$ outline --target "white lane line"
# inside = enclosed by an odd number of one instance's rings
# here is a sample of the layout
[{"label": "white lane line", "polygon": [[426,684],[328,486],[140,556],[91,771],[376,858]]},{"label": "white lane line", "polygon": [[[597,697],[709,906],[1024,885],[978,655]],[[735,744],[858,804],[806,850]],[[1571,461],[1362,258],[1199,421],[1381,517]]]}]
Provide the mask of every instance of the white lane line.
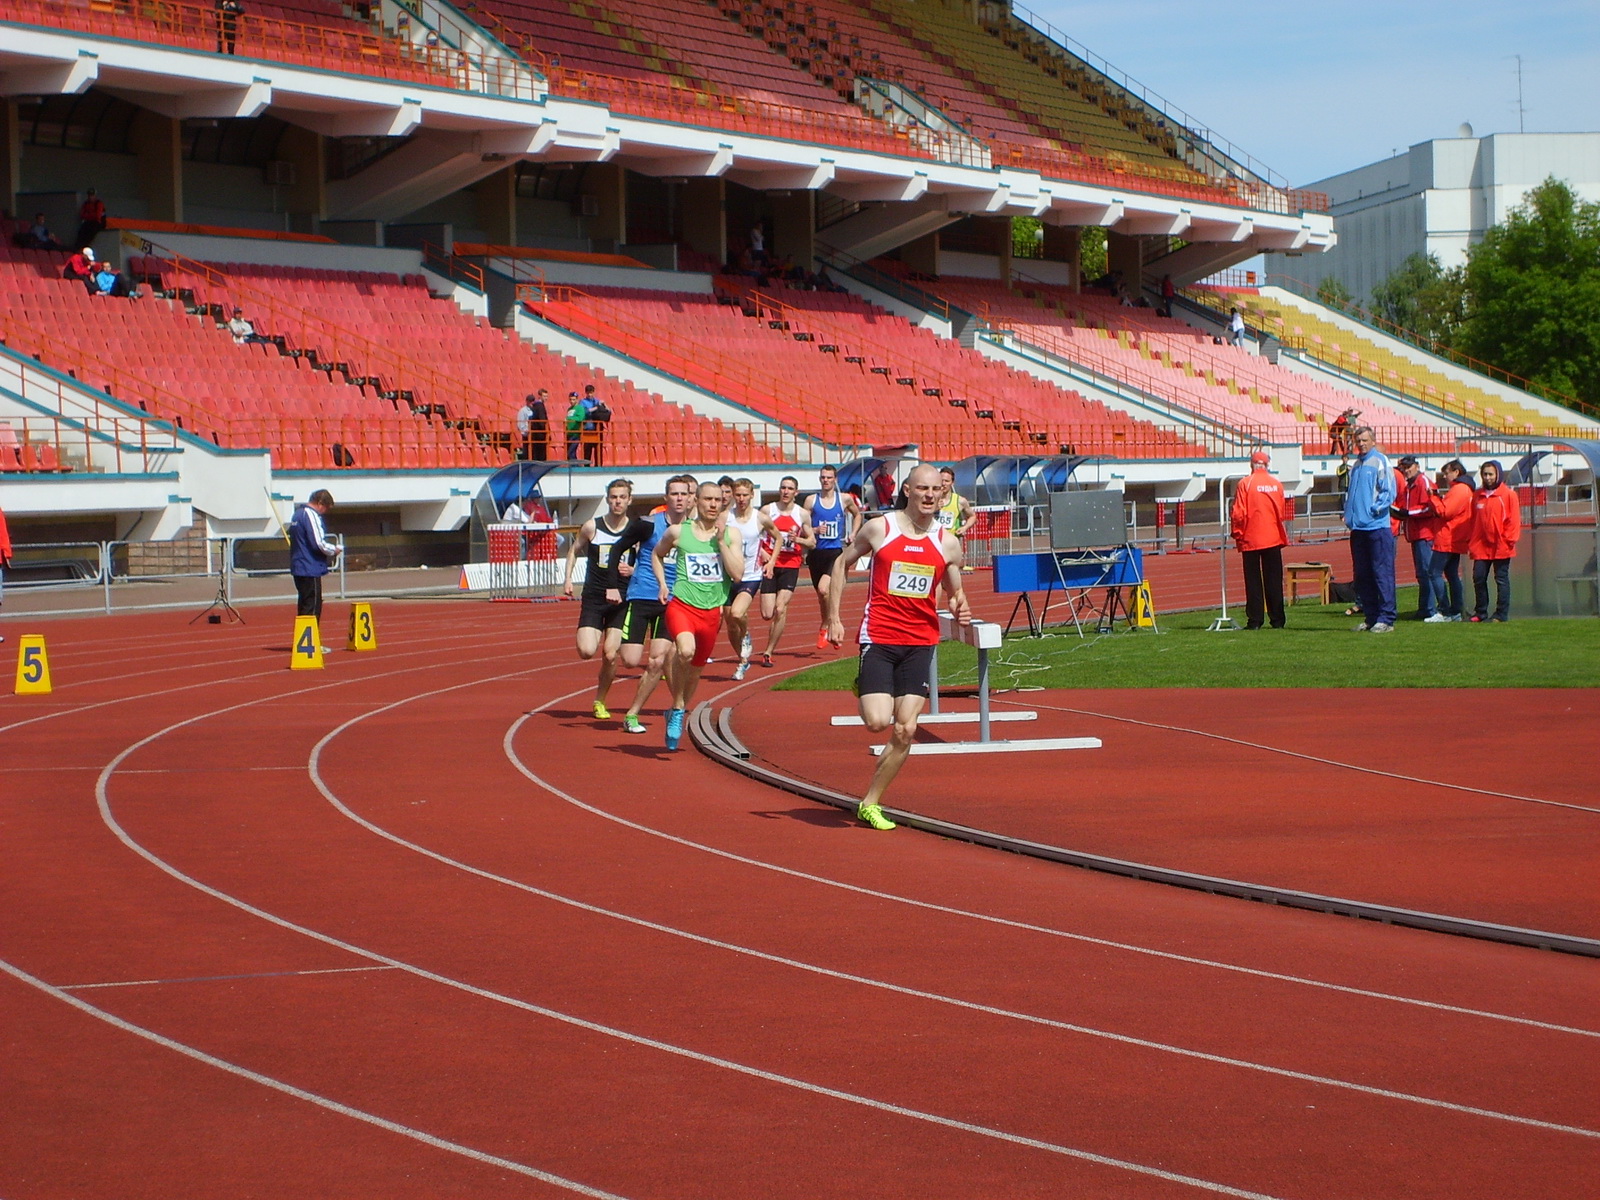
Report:
[{"label": "white lane line", "polygon": [[[336,726],[314,745],[306,765],[312,782],[333,808],[366,830],[394,844],[456,870],[578,910],[690,942],[823,977],[974,1012],[1151,1051],[1335,1089],[1558,1132],[1600,1138],[1597,1131],[1212,1053],[981,1003],[830,968],[714,938],[592,904],[468,864],[404,838],[360,816],[342,802],[320,774],[321,752],[343,733],[370,718],[424,700],[475,687],[474,683],[462,683],[425,691],[374,708]],[[522,774],[555,797],[571,804],[576,798],[526,769],[509,745],[506,751]],[[588,687],[550,698],[516,723],[587,692]]]},{"label": "white lane line", "polygon": [[[271,669],[181,685],[155,691],[138,693],[56,710],[0,726],[0,734],[40,722],[66,716],[71,716],[108,707],[167,696],[188,691],[266,678],[282,678],[287,669],[280,665]],[[562,636],[548,647],[538,644],[538,638],[528,638],[518,643],[518,650],[554,648],[570,641]],[[413,669],[420,670],[489,661],[483,658],[450,660],[432,667],[418,667]],[[463,635],[436,639],[434,645],[464,641],[481,642],[481,638]],[[423,647],[409,646],[392,654],[396,657],[409,657],[424,653]],[[358,683],[363,680],[387,677],[387,672],[348,678],[339,682]],[[284,699],[300,695],[300,691],[285,691],[269,699]],[[260,661],[258,654],[226,662]]]},{"label": "white lane line", "polygon": [[[1344,1090],[1553,1131],[1600,1139],[1600,1131],[1511,1114],[1220,1055],[986,1005],[838,971],[715,940],[599,908],[461,864],[393,836],[394,841],[471,872],[582,909],[765,960],[875,988],[1145,1049]],[[528,778],[561,800],[585,809],[591,807],[533,773],[517,757],[511,743],[512,731],[541,710],[537,709],[516,721],[507,735],[506,750],[514,765]],[[386,837],[392,836],[350,812],[351,818]],[[318,782],[332,803],[343,808]],[[555,704],[569,697],[559,697],[548,703]]]},{"label": "white lane line", "polygon": [[0,960],[0,971],[107,1024],[203,1064],[346,1117],[444,1151],[599,1200],[627,1200],[621,1196],[467,1146],[447,1140],[351,1106],[231,1062],[128,1021],[47,983],[5,960]]},{"label": "white lane line", "polygon": [[1002,703],[1027,703],[1030,707],[1086,716],[1170,732],[1182,733],[1360,773],[1487,797],[1505,799],[1598,814],[1600,808],[1573,803],[1526,796],[1384,770],[1365,765],[1344,762],[1306,753],[1249,741],[1222,734],[1117,715],[1041,703],[1030,696],[1026,701],[998,701]]},{"label": "white lane line", "polygon": [[354,967],[296,970],[215,975],[57,985],[64,991],[76,991],[113,988],[274,978],[290,978],[347,973],[386,971],[394,969],[383,965],[364,965]]},{"label": "white lane line", "polygon": [[[1147,947],[969,910],[857,885],[725,850],[625,818],[571,797],[567,802],[600,818],[677,845],[750,866],[848,892],[962,918],[1184,964],[1410,1006],[1600,1040],[1600,1031],[1352,986]],[[517,731],[533,714],[528,712],[517,719],[508,729],[502,743],[508,758],[520,772],[543,788],[550,786],[525,766],[512,745]]]},{"label": "white lane line", "polygon": [[[108,783],[124,759],[172,731],[262,702],[247,701],[176,722],[133,743],[117,754],[103,769],[96,783],[97,803],[103,822],[129,849],[166,874],[204,894],[269,923],[454,990],[590,1032],[694,1062],[877,1111],[1006,1143],[1167,1181],[1242,1200],[1281,1200],[1268,1194],[1244,1190],[1207,1180],[910,1108],[772,1072],[594,1022],[461,981],[345,941],[278,916],[189,876],[137,842],[116,820],[109,801]],[[485,677],[480,683],[495,682],[571,665],[566,663]],[[63,997],[74,1003],[84,1003],[63,993]]]}]

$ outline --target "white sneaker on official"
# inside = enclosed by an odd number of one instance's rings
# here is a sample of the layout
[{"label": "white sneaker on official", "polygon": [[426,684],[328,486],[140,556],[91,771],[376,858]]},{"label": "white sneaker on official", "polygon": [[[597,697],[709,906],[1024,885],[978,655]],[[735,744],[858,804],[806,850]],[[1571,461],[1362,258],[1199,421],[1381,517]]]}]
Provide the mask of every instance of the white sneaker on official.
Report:
[{"label": "white sneaker on official", "polygon": [[1424,623],[1449,623],[1453,618],[1441,613],[1435,613],[1423,619]]},{"label": "white sneaker on official", "polygon": [[1375,633],[1390,633],[1394,631],[1393,625],[1385,622],[1377,622],[1370,627],[1370,632]]}]

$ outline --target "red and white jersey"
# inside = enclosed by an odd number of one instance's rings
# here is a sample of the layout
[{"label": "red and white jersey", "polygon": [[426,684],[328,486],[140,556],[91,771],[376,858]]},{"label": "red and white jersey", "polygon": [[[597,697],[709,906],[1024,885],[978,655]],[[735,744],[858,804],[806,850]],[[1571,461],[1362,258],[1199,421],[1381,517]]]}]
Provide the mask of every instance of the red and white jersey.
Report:
[{"label": "red and white jersey", "polygon": [[767,504],[765,510],[782,539],[778,546],[775,568],[798,568],[804,563],[804,549],[795,541],[803,527],[803,510],[797,505],[793,505],[788,512],[782,512],[777,501]]},{"label": "red and white jersey", "polygon": [[936,522],[924,537],[904,534],[895,513],[885,515],[889,534],[882,546],[873,551],[868,599],[858,639],[861,644],[896,645],[937,645],[941,638],[937,608],[937,590],[948,565],[942,549],[943,530]]}]

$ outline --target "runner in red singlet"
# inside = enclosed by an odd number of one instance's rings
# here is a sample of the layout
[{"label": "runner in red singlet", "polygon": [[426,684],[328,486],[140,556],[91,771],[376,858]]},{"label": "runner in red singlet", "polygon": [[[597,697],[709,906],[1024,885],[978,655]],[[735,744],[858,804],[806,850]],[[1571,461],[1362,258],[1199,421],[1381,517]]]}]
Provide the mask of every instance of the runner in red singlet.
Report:
[{"label": "runner in red singlet", "polygon": [[937,597],[940,584],[944,587],[950,612],[964,625],[972,621],[961,578],[962,553],[959,539],[939,526],[936,513],[943,500],[939,472],[925,464],[912,470],[906,482],[908,507],[865,522],[850,545],[834,565],[828,600],[829,642],[838,647],[845,637],[839,614],[849,569],[861,558],[871,555],[869,594],[858,638],[861,647],[858,674],[859,711],[865,725],[876,733],[894,727],[865,796],[858,807],[858,817],[878,830],[895,828],[882,811],[881,799],[907,757],[929,691],[932,654],[940,639]]},{"label": "runner in red singlet", "polygon": [[777,534],[773,555],[768,561],[760,593],[761,616],[769,622],[768,640],[760,661],[764,667],[773,667],[773,657],[786,626],[788,610],[806,554],[817,545],[809,511],[795,501],[799,488],[798,480],[791,475],[781,478],[777,500],[764,508]]}]

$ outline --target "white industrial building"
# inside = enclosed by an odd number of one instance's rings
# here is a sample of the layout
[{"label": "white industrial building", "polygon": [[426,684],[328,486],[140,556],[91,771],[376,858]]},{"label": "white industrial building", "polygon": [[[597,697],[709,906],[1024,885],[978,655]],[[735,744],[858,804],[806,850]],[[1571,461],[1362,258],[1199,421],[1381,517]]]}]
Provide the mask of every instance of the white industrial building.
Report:
[{"label": "white industrial building", "polygon": [[1267,272],[1290,276],[1315,288],[1325,277],[1336,277],[1361,301],[1413,253],[1432,253],[1446,269],[1465,263],[1468,249],[1523,201],[1527,192],[1552,175],[1570,184],[1582,199],[1600,202],[1600,133],[1502,133],[1476,138],[1465,125],[1461,136],[1420,142],[1402,154],[1305,185],[1329,195],[1338,238],[1337,245],[1323,254],[1267,254]]}]

